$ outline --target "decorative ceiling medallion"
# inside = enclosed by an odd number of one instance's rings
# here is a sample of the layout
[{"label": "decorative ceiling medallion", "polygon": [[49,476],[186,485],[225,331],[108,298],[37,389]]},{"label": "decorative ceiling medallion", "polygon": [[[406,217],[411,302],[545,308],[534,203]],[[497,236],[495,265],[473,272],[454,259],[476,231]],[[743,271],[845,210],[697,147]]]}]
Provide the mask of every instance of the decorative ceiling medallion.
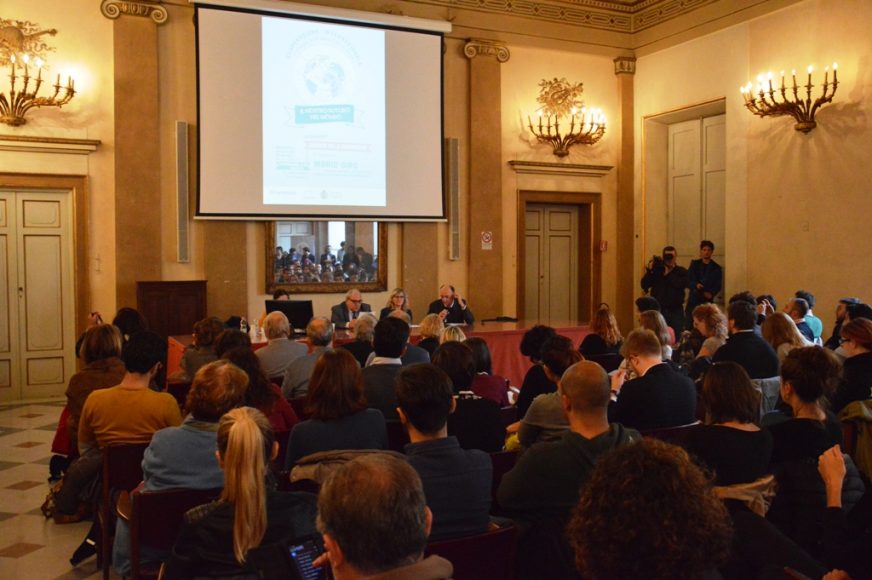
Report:
[{"label": "decorative ceiling medallion", "polygon": [[168,14],[164,6],[159,3],[146,0],[102,0],[101,7],[101,11],[104,16],[111,19],[116,19],[123,15],[136,16],[150,18],[157,24],[162,24],[166,22],[168,18]]}]

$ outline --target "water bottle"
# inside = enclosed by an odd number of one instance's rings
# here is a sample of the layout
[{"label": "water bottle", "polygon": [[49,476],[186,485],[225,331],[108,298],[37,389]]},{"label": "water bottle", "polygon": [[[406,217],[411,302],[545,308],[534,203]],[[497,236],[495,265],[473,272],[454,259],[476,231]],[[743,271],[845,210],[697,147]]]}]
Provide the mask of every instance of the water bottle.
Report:
[{"label": "water bottle", "polygon": [[248,325],[245,317],[240,318],[240,331],[246,334],[248,333]]}]

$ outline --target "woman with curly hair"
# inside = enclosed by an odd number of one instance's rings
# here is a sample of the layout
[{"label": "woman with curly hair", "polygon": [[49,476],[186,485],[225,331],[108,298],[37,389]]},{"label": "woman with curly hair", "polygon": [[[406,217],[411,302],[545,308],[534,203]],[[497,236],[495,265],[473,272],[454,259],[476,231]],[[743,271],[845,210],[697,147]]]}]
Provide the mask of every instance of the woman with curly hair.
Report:
[{"label": "woman with curly hair", "polygon": [[728,559],[732,536],[730,517],[721,500],[715,495],[705,474],[681,448],[652,439],[646,439],[641,442],[620,447],[600,458],[567,528],[570,545],[574,548],[577,568],[584,578],[592,580],[615,580],[643,578],[650,580],[681,578],[696,579],[705,577]]},{"label": "woman with curly hair", "polygon": [[619,353],[623,338],[614,315],[607,304],[603,303],[598,307],[591,324],[591,333],[585,336],[578,349],[585,358],[607,354],[615,354]]},{"label": "woman with curly hair", "polygon": [[717,305],[710,303],[698,305],[693,311],[693,326],[705,339],[696,357],[712,357],[719,348],[725,344],[728,335],[727,322],[726,316],[721,312]]},{"label": "woman with curly hair", "polygon": [[812,343],[805,339],[799,331],[791,318],[786,314],[782,312],[778,312],[770,315],[766,318],[761,327],[762,336],[775,350],[778,356],[779,362],[783,362],[789,352],[796,348],[812,346]]}]

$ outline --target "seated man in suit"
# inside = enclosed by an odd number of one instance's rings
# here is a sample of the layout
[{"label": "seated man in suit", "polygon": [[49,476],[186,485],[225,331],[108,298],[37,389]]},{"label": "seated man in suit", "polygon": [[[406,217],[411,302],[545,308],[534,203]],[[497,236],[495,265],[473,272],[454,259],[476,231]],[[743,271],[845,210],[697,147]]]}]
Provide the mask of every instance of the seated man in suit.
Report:
[{"label": "seated man in suit", "polygon": [[348,328],[353,329],[357,319],[362,312],[371,312],[371,305],[363,303],[360,291],[357,289],[352,289],[347,292],[343,303],[336,305],[331,308],[331,321],[338,328]]},{"label": "seated man in suit", "polygon": [[611,378],[611,389],[615,399],[609,407],[609,420],[640,430],[673,427],[695,422],[697,399],[696,387],[690,378],[676,371],[671,364],[663,361],[660,343],[653,331],[645,329],[639,329],[631,332],[623,344],[622,354],[638,377],[625,382],[626,370],[619,370]]},{"label": "seated man in suit", "polygon": [[713,362],[732,361],[741,365],[746,371],[751,379],[771,378],[779,374],[779,363],[777,355],[773,348],[760,336],[755,331],[755,325],[757,318],[756,305],[742,300],[738,300],[729,304],[727,311],[729,337],[726,343],[717,350],[713,358]]},{"label": "seated man in suit", "polygon": [[445,324],[461,324],[459,323],[472,324],[474,321],[474,316],[467,303],[455,290],[454,286],[444,285],[439,288],[439,299],[430,304],[428,310],[428,314],[438,314],[442,319]]},{"label": "seated man in suit", "polygon": [[375,328],[373,340],[374,356],[367,367],[363,369],[362,374],[365,395],[370,407],[381,411],[387,421],[398,421],[396,397],[394,390],[394,378],[402,367],[401,357],[405,351],[408,342],[410,331],[409,325],[396,318],[390,317],[378,322]]},{"label": "seated man in suit", "polygon": [[491,497],[492,464],[489,455],[479,450],[462,450],[456,437],[447,435],[448,416],[455,408],[451,379],[440,369],[430,364],[414,364],[401,370],[395,380],[395,390],[400,420],[412,441],[404,447],[409,462],[422,478],[427,504],[434,515],[430,541],[438,541],[454,537],[483,533],[488,527]]}]

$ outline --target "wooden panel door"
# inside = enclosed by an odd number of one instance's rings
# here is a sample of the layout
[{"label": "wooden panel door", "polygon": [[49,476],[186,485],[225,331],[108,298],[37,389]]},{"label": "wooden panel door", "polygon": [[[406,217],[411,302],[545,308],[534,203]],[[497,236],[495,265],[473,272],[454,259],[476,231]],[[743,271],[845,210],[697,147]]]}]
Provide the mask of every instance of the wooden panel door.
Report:
[{"label": "wooden panel door", "polygon": [[578,207],[573,205],[543,204],[528,204],[526,209],[525,230],[525,287],[524,292],[525,318],[547,324],[553,321],[569,321],[578,319],[579,275]]},{"label": "wooden panel door", "polygon": [[14,400],[20,398],[20,374],[18,362],[18,342],[17,331],[18,327],[17,260],[17,242],[15,218],[15,193],[0,191],[0,401]]}]

